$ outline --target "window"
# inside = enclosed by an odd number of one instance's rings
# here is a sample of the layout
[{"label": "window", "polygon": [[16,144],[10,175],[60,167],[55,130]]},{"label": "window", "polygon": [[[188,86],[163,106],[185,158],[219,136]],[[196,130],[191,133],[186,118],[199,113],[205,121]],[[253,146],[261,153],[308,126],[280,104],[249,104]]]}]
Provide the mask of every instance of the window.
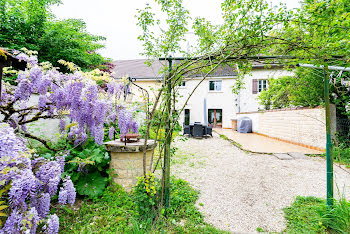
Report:
[{"label": "window", "polygon": [[182,87],[186,86],[186,82],[184,81],[183,81],[178,85],[181,87]]},{"label": "window", "polygon": [[222,109],[208,109],[208,123],[213,124],[213,127],[221,127],[222,125]]},{"label": "window", "polygon": [[221,91],[222,81],[220,80],[218,81],[209,81],[209,90],[212,91]]},{"label": "window", "polygon": [[185,113],[184,120],[185,125],[189,125],[190,123],[190,110],[189,109],[185,109]]},{"label": "window", "polygon": [[267,89],[267,80],[258,80],[258,92],[260,92]]},{"label": "window", "polygon": [[265,79],[253,79],[252,86],[252,93],[255,94],[256,94],[266,89],[267,89],[267,85],[268,81]]}]

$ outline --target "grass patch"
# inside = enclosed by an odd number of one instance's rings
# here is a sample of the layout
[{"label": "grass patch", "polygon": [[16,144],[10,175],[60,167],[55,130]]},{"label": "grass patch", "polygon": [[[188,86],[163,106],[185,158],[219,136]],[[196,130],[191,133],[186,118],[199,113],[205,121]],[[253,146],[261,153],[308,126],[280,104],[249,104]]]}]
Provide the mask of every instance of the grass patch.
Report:
[{"label": "grass patch", "polygon": [[330,210],[326,207],[326,200],[313,197],[297,197],[293,204],[289,207],[284,209],[285,217],[287,221],[287,227],[285,231],[287,233],[350,233],[350,203],[344,199],[337,201],[335,199],[333,208]]},{"label": "grass patch", "polygon": [[[333,161],[342,165],[345,165],[346,168],[350,168],[350,148],[343,148],[333,147]],[[326,158],[326,153],[322,153],[324,154],[316,155],[307,155],[310,157],[321,157]]]},{"label": "grass patch", "polygon": [[[334,162],[335,162],[346,165],[347,168],[350,168],[350,148],[343,148],[333,147],[333,154]],[[324,158],[326,155],[327,154],[324,154]]]},{"label": "grass patch", "polygon": [[221,138],[227,141],[229,141],[234,145],[240,149],[245,151],[247,151],[243,149],[241,144],[231,139],[230,139],[225,135],[221,134],[220,137]]},{"label": "grass patch", "polygon": [[180,179],[171,178],[171,206],[168,211],[167,216],[161,214],[156,218],[146,218],[138,213],[137,205],[132,198],[132,194],[125,192],[120,186],[110,187],[105,191],[102,197],[94,200],[83,200],[76,202],[80,205],[75,208],[57,208],[56,212],[60,218],[60,232],[65,233],[225,233],[204,222],[203,216],[194,205],[198,197],[198,192],[190,187],[188,183]]},{"label": "grass patch", "polygon": [[194,154],[188,153],[178,149],[171,158],[171,165],[178,164],[184,164],[189,160],[194,157]]}]

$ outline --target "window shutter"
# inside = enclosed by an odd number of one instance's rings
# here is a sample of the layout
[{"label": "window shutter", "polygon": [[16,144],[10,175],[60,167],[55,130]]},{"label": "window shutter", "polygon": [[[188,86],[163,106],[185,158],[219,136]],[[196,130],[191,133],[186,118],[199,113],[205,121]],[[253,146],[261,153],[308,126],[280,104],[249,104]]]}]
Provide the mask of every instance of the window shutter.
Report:
[{"label": "window shutter", "polygon": [[252,92],[253,94],[257,94],[258,92],[258,80],[256,79],[251,80],[253,81],[252,84]]}]

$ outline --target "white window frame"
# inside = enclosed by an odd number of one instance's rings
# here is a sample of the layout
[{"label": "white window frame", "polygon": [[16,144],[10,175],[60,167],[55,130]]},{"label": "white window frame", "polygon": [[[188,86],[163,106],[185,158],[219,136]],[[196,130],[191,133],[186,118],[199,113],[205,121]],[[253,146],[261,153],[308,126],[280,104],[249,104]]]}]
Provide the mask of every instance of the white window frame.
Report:
[{"label": "white window frame", "polygon": [[258,85],[257,89],[258,93],[262,92],[262,91],[267,89],[268,88],[268,84],[267,79],[259,79],[258,81]]},{"label": "white window frame", "polygon": [[[209,80],[209,88],[208,86],[209,92],[222,92],[222,80]],[[211,82],[214,82],[214,90],[211,90],[210,87]],[[220,83],[220,86],[217,86],[216,83]],[[220,87],[220,89],[216,89],[219,87]]]}]

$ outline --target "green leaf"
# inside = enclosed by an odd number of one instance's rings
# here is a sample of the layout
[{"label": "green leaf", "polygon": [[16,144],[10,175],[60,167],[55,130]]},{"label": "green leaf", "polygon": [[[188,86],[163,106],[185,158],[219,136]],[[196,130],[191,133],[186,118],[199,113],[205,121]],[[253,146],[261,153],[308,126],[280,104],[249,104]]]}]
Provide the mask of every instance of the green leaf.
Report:
[{"label": "green leaf", "polygon": [[90,198],[95,198],[102,195],[105,188],[107,184],[107,180],[106,178],[101,176],[99,172],[95,172],[90,174],[89,174],[80,178],[76,185],[76,188],[79,195],[84,195],[89,197]]}]

